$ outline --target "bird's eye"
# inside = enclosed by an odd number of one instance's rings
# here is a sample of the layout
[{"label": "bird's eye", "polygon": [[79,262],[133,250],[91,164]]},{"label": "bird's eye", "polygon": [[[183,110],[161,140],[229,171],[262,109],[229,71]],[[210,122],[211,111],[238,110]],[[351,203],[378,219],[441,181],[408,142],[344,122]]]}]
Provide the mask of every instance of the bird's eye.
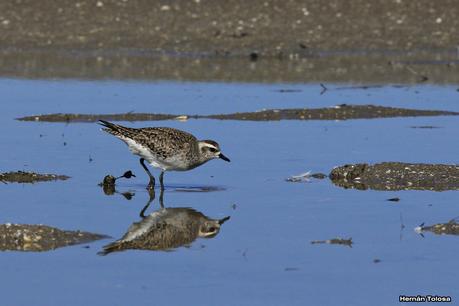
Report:
[{"label": "bird's eye", "polygon": [[209,230],[209,232],[215,232],[216,230],[216,228],[215,227],[211,227],[207,230]]},{"label": "bird's eye", "polygon": [[209,151],[214,153],[217,152],[217,149],[211,147],[210,146]]}]

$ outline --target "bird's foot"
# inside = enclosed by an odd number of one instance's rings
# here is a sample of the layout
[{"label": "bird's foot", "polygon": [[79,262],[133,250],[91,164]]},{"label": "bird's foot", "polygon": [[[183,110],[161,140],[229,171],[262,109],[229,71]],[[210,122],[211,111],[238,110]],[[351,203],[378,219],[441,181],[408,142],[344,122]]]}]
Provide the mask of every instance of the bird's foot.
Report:
[{"label": "bird's foot", "polygon": [[154,182],[150,181],[147,186],[146,189],[150,191],[154,190],[155,185]]}]

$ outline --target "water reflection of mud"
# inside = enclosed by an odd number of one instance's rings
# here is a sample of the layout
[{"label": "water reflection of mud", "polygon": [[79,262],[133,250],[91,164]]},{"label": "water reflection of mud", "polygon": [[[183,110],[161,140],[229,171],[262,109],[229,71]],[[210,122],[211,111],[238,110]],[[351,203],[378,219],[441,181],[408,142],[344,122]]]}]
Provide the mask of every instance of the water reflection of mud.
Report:
[{"label": "water reflection of mud", "polygon": [[141,250],[163,251],[172,250],[183,246],[188,247],[198,238],[213,238],[219,233],[223,223],[230,219],[230,216],[220,219],[211,219],[195,209],[186,207],[168,208],[164,208],[163,191],[159,196],[160,208],[145,216],[145,214],[155,197],[154,191],[151,191],[149,200],[140,213],[141,220],[133,223],[129,228],[122,238],[105,246],[99,255],[106,255],[110,253],[132,249]]},{"label": "water reflection of mud", "polygon": [[425,226],[424,223],[419,226],[415,228],[415,231],[422,235],[425,232],[431,232],[438,235],[459,235],[459,225],[454,218],[448,222],[436,224],[429,226]]},{"label": "water reflection of mud", "polygon": [[108,238],[111,238],[109,236],[79,231],[67,231],[44,225],[12,224],[0,224],[0,250],[39,252],[53,250],[62,247],[91,242],[97,240]]},{"label": "water reflection of mud", "polygon": [[[294,60],[276,59],[262,59],[252,63],[248,70],[249,58],[233,56],[202,57],[198,55],[194,57],[190,54],[167,54],[150,50],[128,49],[104,50],[100,48],[96,50],[79,48],[78,53],[53,47],[40,50],[22,49],[18,53],[16,49],[8,50],[3,49],[0,55],[0,72],[4,77],[35,79],[93,79],[140,80],[175,80],[208,81],[286,83],[348,83],[368,84],[372,87],[376,84],[417,83],[425,80],[426,75],[429,82],[444,84],[457,84],[459,80],[457,57],[454,52],[434,52],[430,50],[392,54],[382,51],[369,51],[358,54],[354,52],[332,52],[327,55],[320,51],[312,58],[309,54],[311,49],[303,51],[308,58]],[[428,63],[406,62],[407,59],[427,59],[436,59]],[[412,66],[417,68],[414,74]],[[281,94],[289,94],[287,90]]]},{"label": "water reflection of mud", "polygon": [[345,188],[352,188],[361,190],[365,190],[369,189],[385,191],[402,190],[429,190],[436,191],[455,190],[459,189],[459,166],[454,165],[432,164],[416,164],[393,162],[386,162],[372,165],[366,164],[360,164],[346,165],[334,168],[330,174],[330,178],[335,185]]}]

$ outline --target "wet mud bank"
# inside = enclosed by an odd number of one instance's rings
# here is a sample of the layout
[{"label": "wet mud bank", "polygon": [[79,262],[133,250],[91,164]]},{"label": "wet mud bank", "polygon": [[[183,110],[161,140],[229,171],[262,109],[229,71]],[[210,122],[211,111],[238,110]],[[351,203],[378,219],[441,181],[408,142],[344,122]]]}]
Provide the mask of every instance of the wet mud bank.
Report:
[{"label": "wet mud bank", "polygon": [[79,231],[68,231],[44,225],[12,224],[9,223],[0,225],[0,251],[24,251],[37,252],[53,250],[62,247],[91,242],[102,239],[110,238],[109,236]]},{"label": "wet mud bank", "polygon": [[215,1],[203,0],[187,2],[176,1],[169,3],[129,0],[98,1],[86,0],[41,1],[23,0],[19,2],[0,1],[0,74],[4,76],[32,78],[54,78],[172,80],[214,80],[248,82],[336,82],[413,83],[424,81],[457,84],[459,78],[456,46],[459,33],[459,8],[454,0],[434,1],[375,1],[353,0],[351,5],[339,0],[325,1],[313,0],[306,3],[300,0],[282,1]]},{"label": "wet mud bank", "polygon": [[15,46],[25,48],[50,47],[58,49],[121,49],[125,48],[148,49],[166,52],[189,53],[211,52],[221,54],[248,54],[256,52],[262,56],[286,56],[308,52],[312,49],[331,50],[360,50],[366,48],[385,50],[408,50],[422,48],[436,49],[456,46],[459,33],[459,22],[456,17],[459,13],[458,5],[454,0],[434,1],[416,1],[400,2],[353,0],[352,5],[336,0],[324,2],[318,0],[308,1],[307,5],[301,0],[281,1],[270,1],[256,0],[248,2],[239,0],[219,1],[204,0],[185,2],[153,2],[137,0],[125,0],[102,1],[80,0],[76,2],[69,0],[58,1],[46,0],[39,1],[23,0],[19,2],[4,1],[0,3],[2,14],[0,18],[0,42],[2,46]]},{"label": "wet mud bank", "polygon": [[63,122],[67,123],[78,122],[84,123],[85,122],[97,122],[98,120],[117,121],[154,121],[171,120],[179,117],[179,115],[164,114],[144,113],[135,113],[113,114],[71,114],[55,113],[57,114],[52,114],[36,115],[17,118],[17,120],[22,121],[52,122]]},{"label": "wet mud bank", "polygon": [[333,183],[338,186],[345,188],[352,188],[361,190],[365,190],[369,189],[385,191],[398,190],[430,190],[434,191],[459,190],[459,166],[455,165],[433,164],[418,164],[394,162],[384,162],[378,164],[370,165],[365,163],[340,166],[333,169],[329,176]]},{"label": "wet mud bank", "polygon": [[99,120],[118,121],[151,121],[172,120],[205,119],[228,120],[259,121],[302,120],[338,120],[361,119],[404,117],[431,116],[459,115],[458,112],[435,110],[424,110],[397,108],[372,105],[351,105],[343,104],[332,107],[311,109],[306,108],[296,109],[272,109],[253,112],[207,115],[187,115],[135,113],[115,114],[65,114],[59,113],[53,114],[35,115],[17,118],[17,120],[24,121],[47,122],[63,122],[67,123],[78,122],[95,122]]},{"label": "wet mud bank", "polygon": [[66,180],[71,177],[65,175],[47,174],[34,173],[34,172],[15,171],[15,172],[0,173],[0,181],[6,183],[32,183],[48,181]]},{"label": "wet mud bank", "polygon": [[268,121],[289,120],[338,120],[361,119],[383,118],[400,117],[430,116],[453,115],[459,115],[459,113],[455,112],[431,110],[422,110],[398,108],[370,105],[348,105],[344,104],[329,108],[305,109],[283,109],[265,110],[257,112],[252,112],[228,114],[204,116],[206,118],[224,120]]}]

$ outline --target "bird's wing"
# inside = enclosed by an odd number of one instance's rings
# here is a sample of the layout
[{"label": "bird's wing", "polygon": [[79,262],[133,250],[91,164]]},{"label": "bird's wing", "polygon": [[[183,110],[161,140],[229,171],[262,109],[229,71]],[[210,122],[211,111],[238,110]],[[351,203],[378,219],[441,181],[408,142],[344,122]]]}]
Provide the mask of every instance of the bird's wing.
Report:
[{"label": "bird's wing", "polygon": [[111,123],[103,120],[99,120],[99,123],[105,127],[103,130],[121,139],[129,144],[129,140],[133,140],[137,144],[165,158],[170,155],[171,149],[174,151],[186,151],[190,149],[193,143],[197,143],[197,139],[191,134],[177,129],[165,127],[132,128],[125,127],[120,125]]},{"label": "bird's wing", "polygon": [[152,128],[147,128],[137,129],[137,133],[131,138],[138,143],[164,158],[171,155],[171,151],[179,151],[188,150],[197,140],[194,136],[190,134],[176,129],[164,127],[156,127]]}]

